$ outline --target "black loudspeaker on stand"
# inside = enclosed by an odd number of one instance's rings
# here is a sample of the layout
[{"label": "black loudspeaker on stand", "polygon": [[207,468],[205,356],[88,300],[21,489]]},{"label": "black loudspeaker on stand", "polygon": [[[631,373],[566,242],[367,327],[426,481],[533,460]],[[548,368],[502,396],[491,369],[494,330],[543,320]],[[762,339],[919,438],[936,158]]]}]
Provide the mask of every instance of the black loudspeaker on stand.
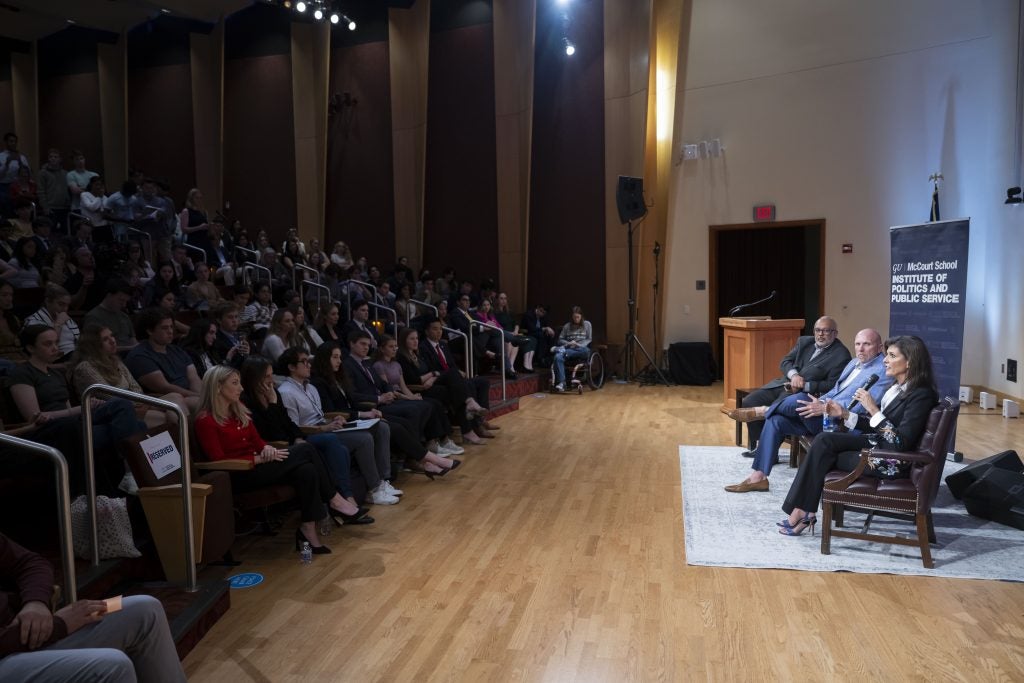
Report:
[{"label": "black loudspeaker on stand", "polygon": [[634,278],[633,235],[634,229],[633,220],[646,216],[647,208],[643,200],[643,178],[620,176],[617,184],[616,201],[620,221],[628,226],[627,234],[628,284],[628,331],[626,335],[624,348],[625,362],[623,377],[627,381],[634,381],[633,359],[636,347],[642,352],[648,361],[648,367],[657,377],[657,381],[669,387],[670,383],[655,361],[647,351],[635,333],[636,323],[636,298]]},{"label": "black loudspeaker on stand", "polygon": [[966,467],[960,471],[944,478],[953,496],[962,500],[970,514],[1002,523],[1024,530],[1024,464],[1015,451],[1004,451]]}]

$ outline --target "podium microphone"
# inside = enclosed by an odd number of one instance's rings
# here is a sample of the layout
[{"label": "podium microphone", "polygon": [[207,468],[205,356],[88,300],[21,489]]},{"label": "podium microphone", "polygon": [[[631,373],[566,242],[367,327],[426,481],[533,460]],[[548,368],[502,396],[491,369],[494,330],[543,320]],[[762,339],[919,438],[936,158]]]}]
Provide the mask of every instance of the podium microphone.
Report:
[{"label": "podium microphone", "polygon": [[733,307],[727,315],[732,316],[740,311],[774,299],[777,294],[776,290],[773,290],[769,296],[757,301],[750,303],[740,305]]},{"label": "podium microphone", "polygon": [[[879,380],[879,376],[876,374],[872,374],[860,387],[860,389],[868,390]],[[859,400],[853,397],[847,405],[847,410],[852,410],[855,406],[859,404]]]}]

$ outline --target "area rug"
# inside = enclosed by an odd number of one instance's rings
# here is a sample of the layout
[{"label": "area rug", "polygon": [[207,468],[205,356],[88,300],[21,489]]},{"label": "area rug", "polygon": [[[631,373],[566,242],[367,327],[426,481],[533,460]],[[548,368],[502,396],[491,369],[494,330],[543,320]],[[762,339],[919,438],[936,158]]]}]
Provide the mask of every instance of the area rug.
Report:
[{"label": "area rug", "polygon": [[[788,466],[785,454],[770,475],[770,492],[737,494],[725,492],[723,486],[741,481],[749,474],[751,460],[741,457],[742,448],[679,446],[679,456],[683,498],[686,562],[692,565],[753,568],[775,568],[814,571],[929,575],[944,577],[1024,581],[1024,531],[971,516],[942,482],[933,514],[938,544],[931,545],[935,569],[924,569],[917,547],[872,543],[832,537],[830,556],[820,554],[820,522],[817,536],[786,537],[779,534],[775,523],[786,517],[781,507],[796,471]],[[876,517],[870,528],[884,534],[894,533],[911,538],[914,532],[912,523]],[[844,525],[859,528],[866,516],[848,511]],[[943,477],[964,466],[948,462]]]}]

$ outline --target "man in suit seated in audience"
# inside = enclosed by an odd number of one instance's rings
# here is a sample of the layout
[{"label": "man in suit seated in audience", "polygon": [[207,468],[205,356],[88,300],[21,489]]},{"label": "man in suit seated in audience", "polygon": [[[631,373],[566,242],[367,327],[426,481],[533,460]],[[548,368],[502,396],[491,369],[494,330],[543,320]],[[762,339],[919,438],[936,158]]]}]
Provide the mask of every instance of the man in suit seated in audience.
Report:
[{"label": "man in suit seated in audience", "polygon": [[[761,432],[766,408],[785,394],[802,392],[817,394],[827,391],[834,385],[843,369],[851,357],[849,350],[837,339],[837,324],[831,317],[823,316],[815,322],[813,336],[800,336],[794,348],[781,360],[780,366],[783,376],[775,379],[747,395],[742,401],[741,407],[729,411],[729,417],[747,423],[750,447],[755,447]],[[752,458],[752,453],[748,451],[743,454]]]},{"label": "man in suit seated in audience", "polygon": [[218,329],[212,349],[214,357],[220,361],[238,369],[250,353],[250,347],[245,333],[240,330],[241,307],[236,302],[224,302],[215,306],[212,311],[213,317]]},{"label": "man in suit seated in audience", "polygon": [[[476,400],[479,405],[486,409],[489,408],[489,393],[490,383],[486,378],[480,377],[466,378],[464,372],[458,364],[447,343],[443,338],[444,334],[442,322],[435,317],[427,319],[424,333],[425,339],[419,346],[419,353],[428,370],[442,374],[452,369],[458,370],[468,384],[467,393]],[[485,430],[499,428],[484,421],[483,426]]]},{"label": "man in suit seated in audience", "polygon": [[[503,345],[503,336],[501,332],[475,325],[475,318],[470,314],[471,296],[467,293],[461,293],[457,300],[457,306],[451,311],[449,318],[451,326],[468,336],[472,335],[474,361],[479,370],[481,360],[501,358],[504,352]],[[500,360],[496,362],[504,362]]]},{"label": "man in suit seated in audience", "polygon": [[342,331],[345,339],[348,339],[351,332],[358,331],[364,332],[370,336],[371,349],[376,349],[379,344],[380,338],[378,333],[369,322],[369,304],[364,300],[356,300],[352,306],[352,319],[345,324]]},{"label": "man in suit seated in audience", "polygon": [[182,348],[174,344],[174,318],[162,308],[149,308],[138,313],[137,336],[141,341],[127,355],[124,363],[147,393],[159,396],[174,394],[180,395],[193,414],[198,405],[202,382],[189,354]]},{"label": "man in suit seated in audience", "polygon": [[538,303],[533,310],[524,313],[520,322],[520,332],[537,340],[535,364],[547,367],[551,365],[551,347],[555,345],[557,338],[557,333],[550,324],[547,317],[547,306]]},{"label": "man in suit seated in audience", "polygon": [[226,285],[234,285],[236,264],[234,258],[234,245],[224,226],[223,218],[217,216],[210,220],[208,230],[198,236],[195,241],[197,246],[205,251],[207,263],[215,280],[220,279]]},{"label": "man in suit seated in audience", "polygon": [[13,681],[33,680],[42,683],[76,680],[186,682],[162,605],[157,599],[144,595],[121,598],[119,610],[110,611],[105,600],[79,600],[52,613],[49,606],[54,584],[54,571],[45,559],[0,534],[0,654],[0,680]]},{"label": "man in suit seated in audience", "polygon": [[[875,329],[864,329],[857,333],[854,341],[855,357],[846,364],[833,387],[824,395],[816,396],[807,391],[785,395],[766,408],[764,425],[754,453],[753,473],[741,483],[724,487],[726,491],[737,493],[769,490],[768,477],[774,464],[778,462],[778,450],[786,436],[818,435],[823,431],[823,415],[826,401],[832,400],[844,406],[848,405],[857,389],[863,386],[869,377],[876,376],[876,381],[868,391],[878,403],[894,380],[885,373],[883,362],[882,338]],[[850,411],[863,414],[865,410],[859,403]]]},{"label": "man in suit seated in audience", "polygon": [[126,350],[133,348],[137,343],[133,324],[130,317],[126,314],[125,309],[134,292],[133,288],[128,281],[121,277],[113,277],[107,282],[106,295],[96,307],[88,311],[84,319],[84,325],[94,324],[110,329],[115,336],[119,349]]},{"label": "man in suit seated in audience", "polygon": [[412,433],[423,442],[426,426],[431,417],[432,407],[428,401],[396,400],[397,396],[380,377],[375,374],[371,368],[369,355],[371,347],[369,334],[361,330],[355,330],[348,335],[350,353],[343,361],[345,371],[352,383],[352,399],[358,403],[372,403],[387,419],[404,421]]}]

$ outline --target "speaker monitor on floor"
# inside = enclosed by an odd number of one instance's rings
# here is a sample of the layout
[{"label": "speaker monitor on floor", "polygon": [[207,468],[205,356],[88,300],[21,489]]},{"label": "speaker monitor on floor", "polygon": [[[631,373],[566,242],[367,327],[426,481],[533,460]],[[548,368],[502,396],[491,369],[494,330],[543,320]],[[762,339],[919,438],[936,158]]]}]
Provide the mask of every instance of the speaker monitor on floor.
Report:
[{"label": "speaker monitor on floor", "polygon": [[989,457],[972,464],[945,478],[948,487],[955,498],[962,499],[967,489],[976,482],[989,470],[993,467],[1014,472],[1024,472],[1024,464],[1015,451],[1008,450]]},{"label": "speaker monitor on floor", "polygon": [[966,508],[970,514],[1002,523],[1024,530],[1024,465],[1015,451],[1006,451],[980,461],[946,477],[947,484],[954,496],[963,500]]},{"label": "speaker monitor on floor", "polygon": [[643,197],[643,178],[619,176],[616,194],[616,201],[620,222],[623,224],[646,215],[647,209]]}]

